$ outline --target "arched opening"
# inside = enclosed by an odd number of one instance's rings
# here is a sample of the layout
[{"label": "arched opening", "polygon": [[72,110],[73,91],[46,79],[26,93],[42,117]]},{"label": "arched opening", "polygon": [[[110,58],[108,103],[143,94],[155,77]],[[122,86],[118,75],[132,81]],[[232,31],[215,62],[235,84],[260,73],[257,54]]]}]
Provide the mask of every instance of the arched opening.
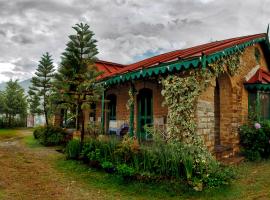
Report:
[{"label": "arched opening", "polygon": [[216,86],[214,92],[214,109],[215,129],[214,128],[215,135],[214,133],[215,137],[215,146],[220,145],[221,141],[220,143],[220,90],[218,81],[216,78]]},{"label": "arched opening", "polygon": [[115,132],[114,128],[117,128],[115,127],[116,119],[116,110],[117,100],[117,96],[115,94],[111,94],[107,96],[108,104],[107,111],[108,109],[107,116],[107,132],[111,134],[115,134]]},{"label": "arched opening", "polygon": [[216,102],[218,108],[216,109],[217,113],[217,119],[216,117],[217,125],[217,130],[219,130],[219,135],[217,131],[217,135],[216,133],[217,138],[214,138],[220,141],[216,144],[218,145],[219,144],[225,146],[230,146],[232,135],[232,116],[233,112],[232,103],[232,84],[229,75],[226,73],[222,73],[218,78],[216,91],[219,92],[219,98],[217,98]]},{"label": "arched opening", "polygon": [[137,119],[137,136],[141,139],[147,139],[146,133],[144,127],[146,125],[151,125],[153,122],[153,93],[151,89],[145,88],[139,91],[137,98],[137,114],[138,112]]}]

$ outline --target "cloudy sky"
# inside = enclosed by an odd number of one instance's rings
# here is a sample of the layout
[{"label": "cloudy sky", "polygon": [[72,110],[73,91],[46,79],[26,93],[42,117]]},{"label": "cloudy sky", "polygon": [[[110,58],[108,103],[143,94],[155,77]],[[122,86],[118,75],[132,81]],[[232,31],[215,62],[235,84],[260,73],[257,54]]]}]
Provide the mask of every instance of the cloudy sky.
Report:
[{"label": "cloudy sky", "polygon": [[48,51],[53,55],[55,66],[60,60],[60,56],[64,49],[69,35],[74,33],[71,27],[76,23],[81,22],[88,23],[93,31],[98,42],[99,53],[98,58],[105,60],[126,64],[154,55],[211,41],[244,35],[266,32],[267,25],[270,21],[270,0],[160,0],[0,0],[0,82],[6,81],[10,78],[24,80],[31,77],[42,54]]}]

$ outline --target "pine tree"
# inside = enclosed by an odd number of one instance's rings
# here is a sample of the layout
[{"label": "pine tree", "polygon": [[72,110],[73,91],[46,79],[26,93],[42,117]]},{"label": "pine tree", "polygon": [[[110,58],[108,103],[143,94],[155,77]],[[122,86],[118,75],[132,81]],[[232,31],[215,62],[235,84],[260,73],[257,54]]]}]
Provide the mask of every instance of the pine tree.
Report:
[{"label": "pine tree", "polygon": [[5,102],[6,104],[5,99],[5,95],[4,91],[0,91],[0,114],[4,114],[4,113],[6,109],[6,107]]},{"label": "pine tree", "polygon": [[[37,69],[35,73],[36,76],[32,77],[31,81],[32,85],[33,86],[29,87],[29,92],[28,92],[30,99],[30,109],[35,112],[38,113],[43,113],[45,117],[46,124],[48,127],[49,121],[48,123],[49,105],[49,96],[51,91],[50,90],[52,86],[52,80],[54,76],[54,71],[53,61],[50,54],[47,52],[42,56]],[[42,105],[42,112],[40,112],[39,107],[37,104],[39,98]]]},{"label": "pine tree", "polygon": [[97,40],[93,39],[94,33],[89,29],[90,27],[86,24],[81,23],[77,24],[73,27],[77,34],[69,36],[70,41],[67,43],[65,51],[62,55],[61,62],[56,79],[55,86],[59,92],[57,94],[61,94],[62,104],[68,105],[72,110],[72,107],[76,106],[76,129],[79,130],[81,124],[81,143],[83,143],[84,137],[84,114],[83,110],[87,108],[92,103],[98,100],[103,89],[101,85],[96,83],[97,78],[102,72],[98,72],[94,64],[98,51],[96,47]]},{"label": "pine tree", "polygon": [[28,99],[29,110],[32,115],[36,115],[36,114],[38,115],[43,113],[41,109],[40,108],[40,97],[37,95],[36,94],[33,90],[29,90],[28,93],[28,97],[27,101]]},{"label": "pine tree", "polygon": [[5,109],[5,111],[4,111],[8,120],[8,126],[11,127],[13,123],[16,116],[19,115],[21,119],[24,119],[26,117],[27,113],[27,107],[26,96],[25,96],[23,88],[18,84],[18,80],[12,81],[14,80],[11,80],[7,82],[7,84],[6,89],[4,93]]}]

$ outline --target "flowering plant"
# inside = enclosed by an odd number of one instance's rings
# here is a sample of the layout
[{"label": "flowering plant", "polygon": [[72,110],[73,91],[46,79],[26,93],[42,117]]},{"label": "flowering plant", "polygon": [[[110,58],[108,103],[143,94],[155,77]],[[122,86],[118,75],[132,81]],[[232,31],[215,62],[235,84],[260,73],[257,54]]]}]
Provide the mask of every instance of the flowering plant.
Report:
[{"label": "flowering plant", "polygon": [[261,124],[256,122],[254,125],[255,129],[260,129],[261,128]]}]

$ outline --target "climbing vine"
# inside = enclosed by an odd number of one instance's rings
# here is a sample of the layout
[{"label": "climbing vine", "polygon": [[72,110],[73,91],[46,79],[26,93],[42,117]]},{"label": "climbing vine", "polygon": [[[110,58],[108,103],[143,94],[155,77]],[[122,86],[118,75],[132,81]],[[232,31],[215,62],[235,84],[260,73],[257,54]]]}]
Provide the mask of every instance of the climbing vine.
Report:
[{"label": "climbing vine", "polygon": [[216,77],[220,74],[225,72],[227,70],[228,73],[232,76],[234,76],[237,72],[238,67],[240,64],[240,57],[243,53],[243,51],[240,51],[239,49],[239,51],[231,55],[229,55],[220,59],[219,59],[215,62],[208,64],[209,67],[213,73]]},{"label": "climbing vine", "polygon": [[126,104],[127,111],[128,109],[129,111],[131,107],[134,106],[135,101],[135,97],[137,93],[136,89],[133,87],[135,86],[131,87],[130,88],[128,92],[129,98]]},{"label": "climbing vine", "polygon": [[164,97],[164,103],[168,108],[167,131],[170,138],[175,138],[186,144],[190,145],[199,146],[201,150],[197,156],[203,158],[208,152],[201,139],[196,132],[196,128],[195,113],[197,100],[199,96],[209,85],[212,79],[227,71],[232,76],[236,74],[240,63],[240,55],[243,53],[240,51],[232,55],[224,57],[211,64],[208,64],[209,68],[191,71],[188,75],[184,76],[169,75],[161,80],[163,87],[162,94]]}]

